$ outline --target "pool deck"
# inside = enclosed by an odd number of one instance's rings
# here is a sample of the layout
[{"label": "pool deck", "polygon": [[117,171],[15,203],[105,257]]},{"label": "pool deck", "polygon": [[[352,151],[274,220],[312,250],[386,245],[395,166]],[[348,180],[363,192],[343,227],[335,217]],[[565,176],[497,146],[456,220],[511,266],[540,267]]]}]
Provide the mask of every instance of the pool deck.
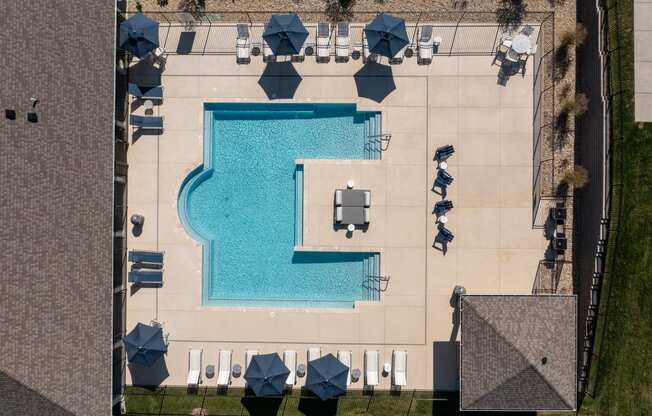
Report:
[{"label": "pool deck", "polygon": [[[381,250],[382,274],[391,278],[379,302],[358,302],[354,309],[207,308],[201,306],[201,246],[187,235],[177,217],[177,196],[184,177],[202,163],[203,102],[269,101],[258,81],[264,69],[261,57],[253,57],[250,65],[236,65],[234,56],[169,56],[162,78],[165,100],[153,110],[165,118],[165,131],[159,135],[134,135],[129,152],[129,214],[142,213],[146,219],[142,236],[128,236],[128,247],[166,251],[163,288],[128,289],[127,328],[157,319],[169,335],[169,347],[164,367],[155,371],[132,368],[126,383],[151,381],[171,385],[185,385],[188,348],[203,348],[203,365],[217,364],[218,349],[234,350],[233,363],[244,364],[245,349],[282,353],[286,349],[298,350],[298,363],[305,363],[308,347],[321,347],[323,353],[345,350],[353,351],[353,368],[363,369],[363,351],[380,350],[380,366],[391,361],[392,349],[408,350],[408,389],[456,389],[457,376],[453,366],[441,371],[448,358],[435,356],[432,349],[436,342],[456,342],[458,331],[450,301],[454,286],[463,285],[469,294],[529,294],[547,243],[540,230],[532,230],[532,71],[511,78],[505,88],[496,84],[498,69],[487,56],[435,57],[431,66],[418,66],[414,57],[392,67],[397,88],[380,103],[358,97],[353,75],[363,66],[359,62],[317,64],[312,57],[294,65],[302,78],[293,102],[355,102],[360,110],[382,111],[384,132],[393,134],[390,144],[381,161],[309,162],[305,177],[304,245],[316,249]],[[447,194],[455,206],[446,225],[456,236],[445,255],[431,247],[437,231],[432,207],[441,197],[430,190],[437,172],[433,157],[436,147],[452,143],[457,151],[449,161],[449,171],[455,179]],[[371,222],[367,232],[356,231],[350,239],[344,231],[333,231],[332,197],[334,189],[344,187],[348,179],[354,179],[357,188],[372,190]],[[142,68],[133,70],[133,80],[149,77]],[[390,377],[381,377],[379,389],[390,388]],[[131,107],[135,115],[144,112],[141,103]],[[233,379],[232,386],[244,386],[243,378]],[[217,380],[204,378],[204,385],[215,386]],[[358,390],[364,385],[361,380],[350,387]],[[305,379],[298,379],[297,389]]]}]

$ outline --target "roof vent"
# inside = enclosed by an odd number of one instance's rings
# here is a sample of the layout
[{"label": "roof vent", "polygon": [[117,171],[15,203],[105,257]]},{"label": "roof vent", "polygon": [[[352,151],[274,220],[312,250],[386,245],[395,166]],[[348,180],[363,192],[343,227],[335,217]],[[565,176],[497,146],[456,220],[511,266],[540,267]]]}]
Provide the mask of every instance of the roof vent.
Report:
[{"label": "roof vent", "polygon": [[541,364],[544,365],[546,365],[548,360],[547,357],[543,357],[541,360]]},{"label": "roof vent", "polygon": [[33,112],[28,112],[27,115],[27,120],[30,122],[34,123],[38,122],[38,117],[37,113]]},{"label": "roof vent", "polygon": [[7,119],[11,120],[15,120],[16,118],[16,111],[12,109],[5,109],[5,115]]}]

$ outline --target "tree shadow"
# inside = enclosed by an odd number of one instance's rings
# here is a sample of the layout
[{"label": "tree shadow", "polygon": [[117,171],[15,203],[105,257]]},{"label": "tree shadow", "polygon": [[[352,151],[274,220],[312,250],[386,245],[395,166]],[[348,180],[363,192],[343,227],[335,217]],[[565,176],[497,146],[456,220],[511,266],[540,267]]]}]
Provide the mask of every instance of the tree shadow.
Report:
[{"label": "tree shadow", "polygon": [[292,99],[302,79],[290,61],[283,62],[268,62],[258,83],[263,89],[269,100],[280,99]]},{"label": "tree shadow", "polygon": [[392,68],[387,65],[383,65],[373,62],[367,62],[359,71],[354,74],[354,78],[356,85],[359,97],[367,98],[376,102],[380,103],[392,92],[397,88],[393,76]]},{"label": "tree shadow", "polygon": [[274,416],[278,414],[281,405],[283,401],[283,396],[263,397],[257,397],[253,395],[248,395],[241,398],[241,403],[250,415],[255,416]]}]

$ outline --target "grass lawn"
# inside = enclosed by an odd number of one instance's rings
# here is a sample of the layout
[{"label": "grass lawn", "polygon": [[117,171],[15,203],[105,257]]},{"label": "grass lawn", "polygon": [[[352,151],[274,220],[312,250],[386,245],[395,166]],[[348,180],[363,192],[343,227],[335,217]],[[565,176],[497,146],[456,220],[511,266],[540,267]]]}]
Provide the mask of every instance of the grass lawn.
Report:
[{"label": "grass lawn", "polygon": [[[633,87],[634,83],[633,30],[633,0],[619,0],[621,21],[620,25],[623,91],[622,97],[614,99],[614,140],[619,133],[620,118],[618,108],[621,99],[624,110],[623,124],[624,142],[614,144],[614,161],[612,165],[612,181],[616,184],[621,182],[618,177],[622,166],[622,187],[613,196],[612,231],[616,225],[616,216],[620,210],[621,219],[617,241],[610,241],[607,273],[603,287],[596,340],[596,352],[600,358],[594,358],[589,391],[593,397],[587,396],[579,413],[586,415],[652,415],[652,301],[650,297],[652,293],[652,124],[638,126],[634,121]],[[619,91],[615,55],[612,59],[612,92]],[[610,15],[611,39],[616,37],[615,14]],[[622,207],[618,206],[619,192],[622,192]],[[622,156],[624,163],[620,166],[618,160]],[[600,340],[603,336],[604,340],[601,347]]]}]

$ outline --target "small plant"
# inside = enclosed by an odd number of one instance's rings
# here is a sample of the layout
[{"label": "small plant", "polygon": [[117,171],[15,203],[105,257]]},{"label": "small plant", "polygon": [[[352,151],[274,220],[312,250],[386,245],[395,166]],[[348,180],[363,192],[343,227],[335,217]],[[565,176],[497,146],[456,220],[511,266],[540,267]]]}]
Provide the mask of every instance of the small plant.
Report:
[{"label": "small plant", "polygon": [[502,6],[496,10],[496,18],[499,25],[505,29],[511,31],[515,30],[520,26],[525,14],[527,5],[521,0],[502,0]]},{"label": "small plant", "polygon": [[571,91],[571,87],[570,83],[564,83],[564,85],[560,88],[559,95],[561,99],[565,99],[570,95]]},{"label": "small plant", "polygon": [[142,5],[140,1],[136,0],[136,2],[135,7],[138,12],[142,12]]},{"label": "small plant", "polygon": [[589,175],[587,169],[579,165],[575,165],[573,169],[567,169],[564,173],[561,179],[561,182],[568,185],[572,185],[574,188],[579,189],[587,185],[589,181]]},{"label": "small plant", "polygon": [[168,0],[157,0],[157,4],[161,7],[166,7],[168,4]]},{"label": "small plant", "polygon": [[573,114],[577,117],[580,117],[588,111],[589,101],[585,94],[578,94],[571,98],[567,98],[562,101],[560,108],[560,112],[569,114]]},{"label": "small plant", "polygon": [[353,14],[352,10],[356,0],[327,0],[325,13],[329,18],[332,22],[342,21],[346,21],[351,20]]}]

